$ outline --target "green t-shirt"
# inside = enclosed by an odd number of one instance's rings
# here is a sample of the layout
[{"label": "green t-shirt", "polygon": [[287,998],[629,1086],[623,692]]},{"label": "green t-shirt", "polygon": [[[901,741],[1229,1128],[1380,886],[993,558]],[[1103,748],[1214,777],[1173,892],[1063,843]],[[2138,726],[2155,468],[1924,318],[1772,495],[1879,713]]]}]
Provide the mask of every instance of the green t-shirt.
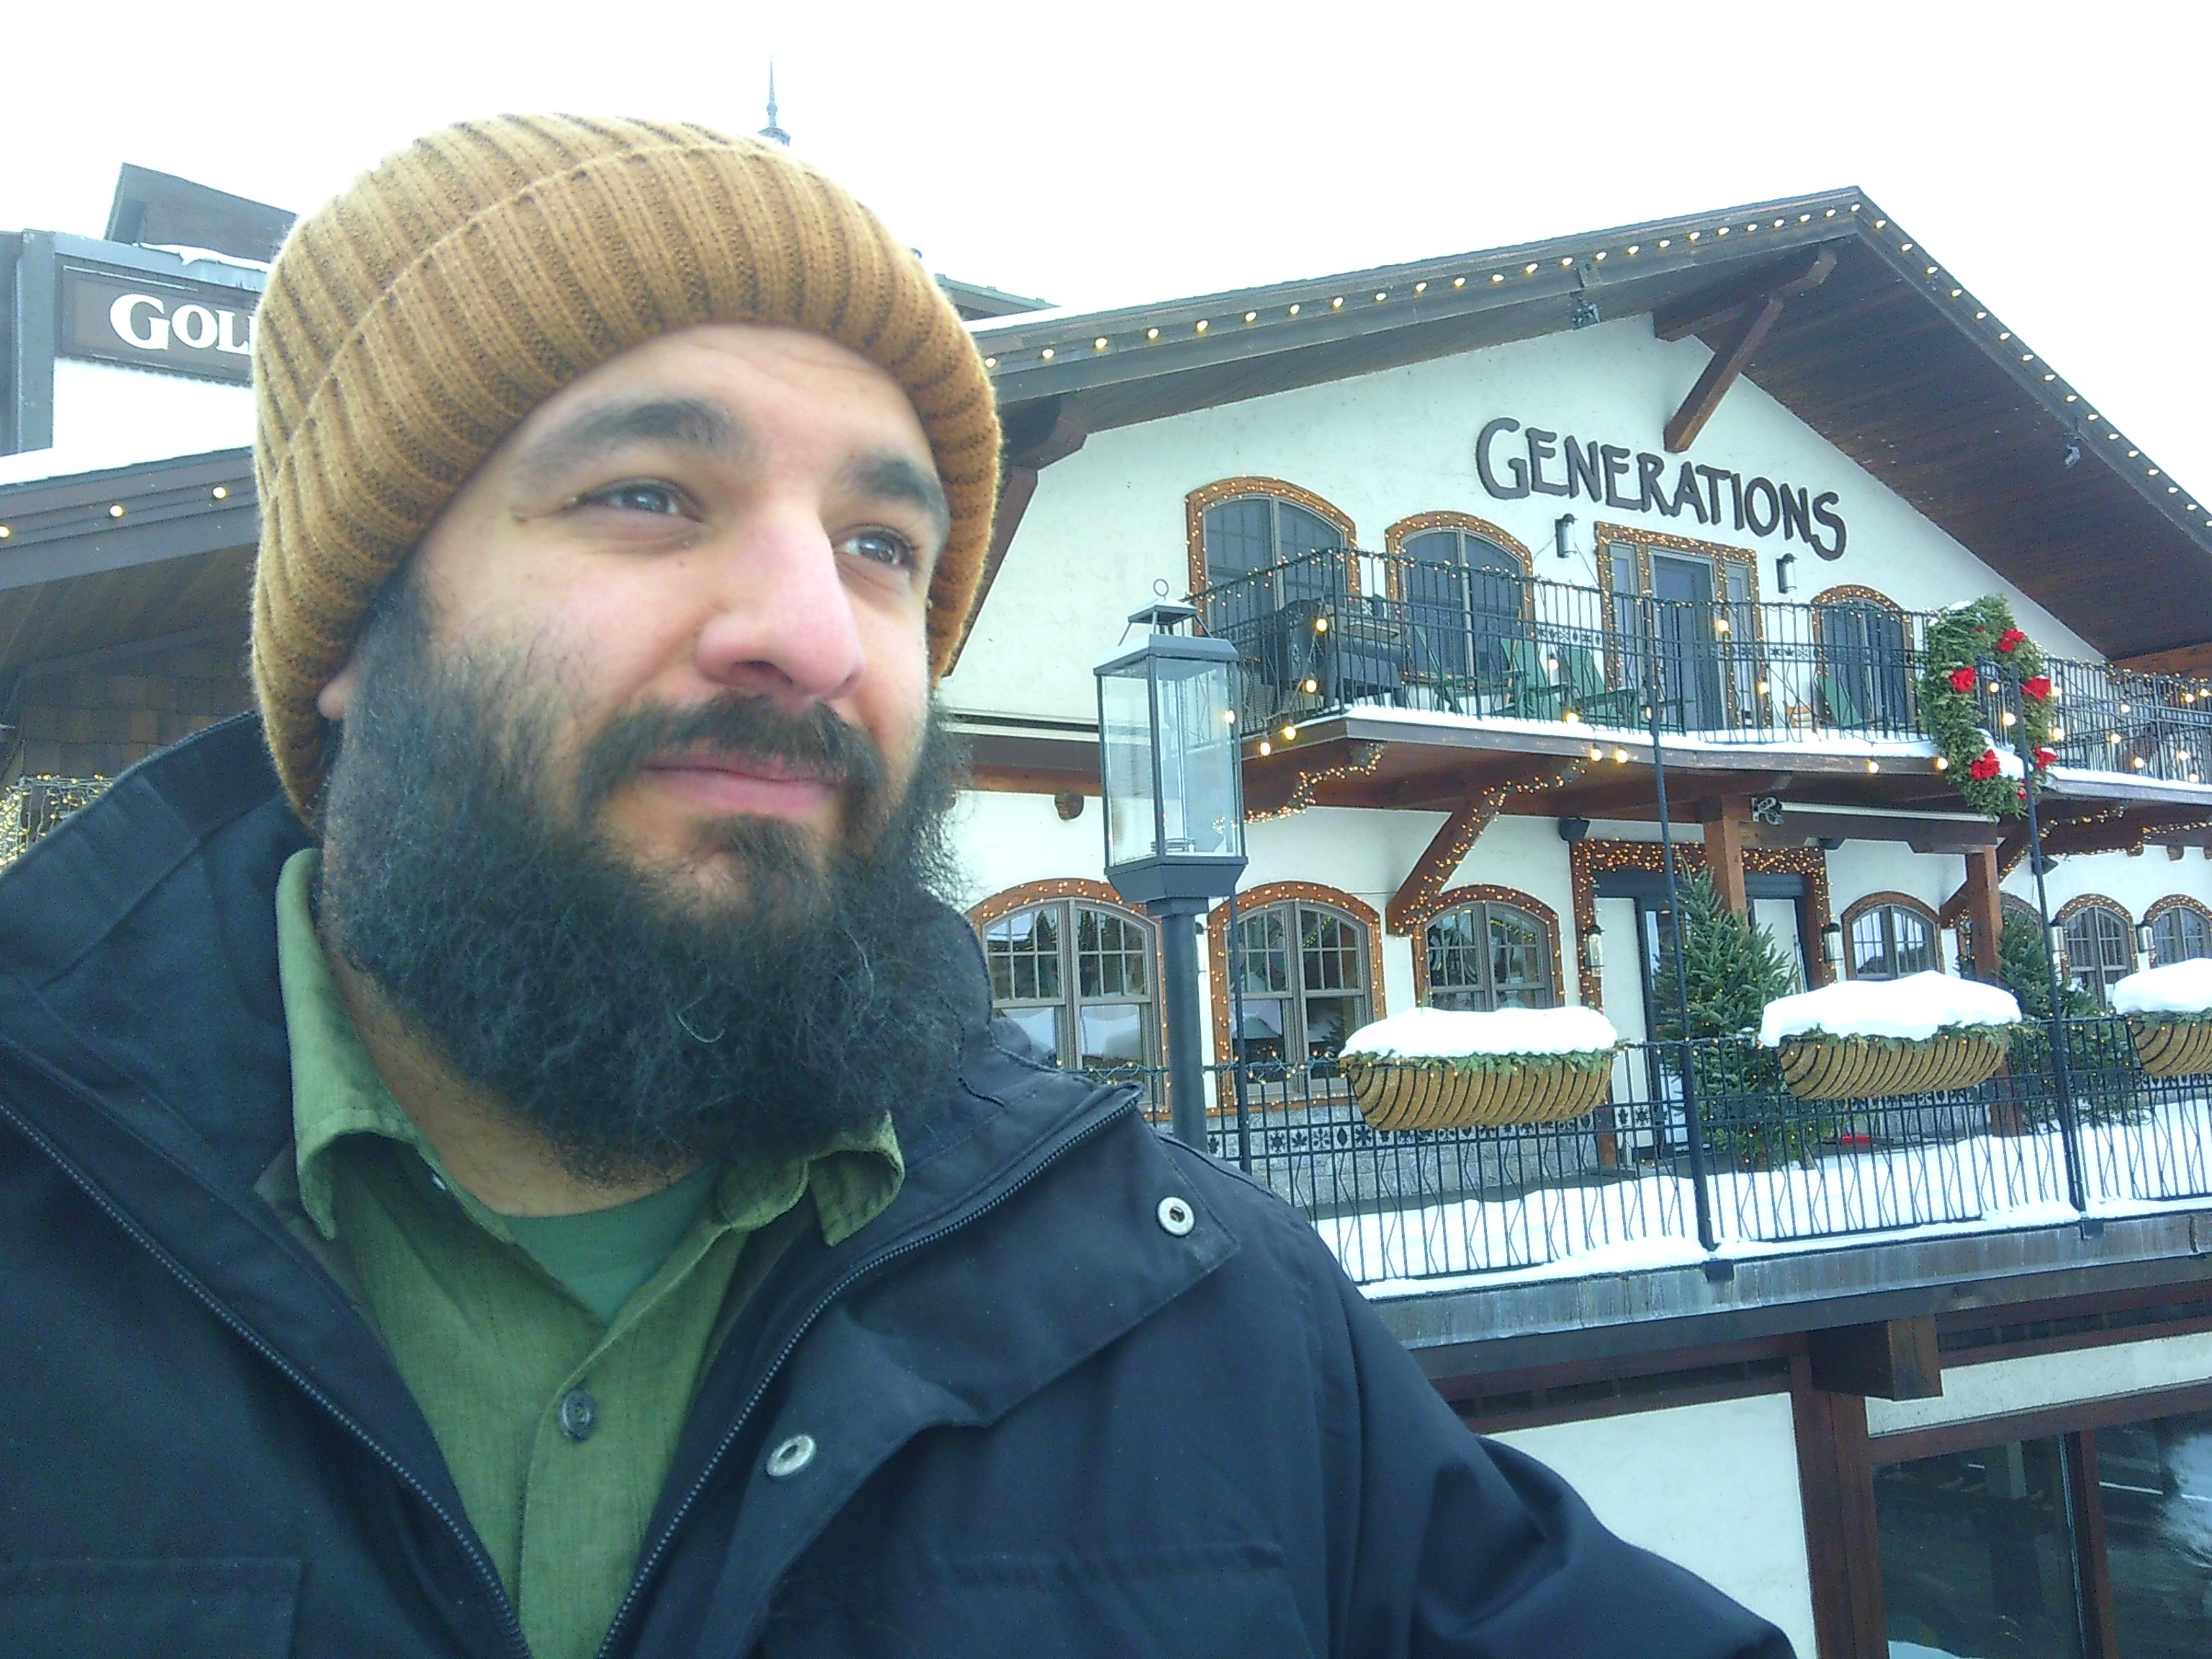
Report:
[{"label": "green t-shirt", "polygon": [[472,1522],[515,1602],[531,1651],[541,1659],[592,1659],[627,1591],[698,1379],[725,1316],[766,1274],[809,1194],[825,1240],[840,1243],[888,1206],[903,1179],[903,1164],[889,1117],[808,1158],[775,1168],[702,1170],[650,1197],[589,1214],[546,1218],[501,1217],[459,1187],[378,1074],[352,1024],[320,947],[309,902],[319,854],[297,853],[282,871],[276,902],[280,974],[292,1060],[296,1172],[302,1210],[350,1267],[367,1313],[428,1421]]}]

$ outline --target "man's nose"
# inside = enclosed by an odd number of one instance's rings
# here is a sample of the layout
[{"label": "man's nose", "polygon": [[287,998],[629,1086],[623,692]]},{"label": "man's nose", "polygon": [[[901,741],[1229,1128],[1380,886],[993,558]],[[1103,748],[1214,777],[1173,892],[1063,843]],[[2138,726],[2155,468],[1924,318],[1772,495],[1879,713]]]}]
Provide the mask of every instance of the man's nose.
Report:
[{"label": "man's nose", "polygon": [[771,697],[789,706],[827,701],[850,691],[865,671],[865,653],[849,592],[835,551],[818,521],[805,514],[790,514],[756,520],[714,556],[712,609],[695,644],[695,665],[702,677],[719,685]]}]

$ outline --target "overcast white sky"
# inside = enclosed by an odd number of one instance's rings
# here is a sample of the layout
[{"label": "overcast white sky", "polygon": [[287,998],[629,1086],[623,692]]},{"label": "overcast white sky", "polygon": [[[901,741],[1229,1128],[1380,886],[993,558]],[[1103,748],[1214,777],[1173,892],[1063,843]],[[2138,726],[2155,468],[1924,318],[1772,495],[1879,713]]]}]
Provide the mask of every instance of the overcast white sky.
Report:
[{"label": "overcast white sky", "polygon": [[766,60],[775,54],[782,122],[802,154],[848,183],[945,273],[1071,304],[1115,304],[1366,266],[1854,184],[1868,193],[2190,489],[2212,495],[2211,343],[2199,294],[2212,264],[2205,112],[2212,7],[2199,3],[2002,4],[1864,0],[1834,7],[1707,3],[1376,4],[1370,0],[1057,6],[783,5],[392,0],[335,8],[249,0],[211,9],[112,0],[95,7],[19,0],[0,36],[0,226],[101,231],[118,164],[130,160],[296,210],[313,205],[386,150],[446,120],[507,108],[677,116],[744,132],[761,125]]}]

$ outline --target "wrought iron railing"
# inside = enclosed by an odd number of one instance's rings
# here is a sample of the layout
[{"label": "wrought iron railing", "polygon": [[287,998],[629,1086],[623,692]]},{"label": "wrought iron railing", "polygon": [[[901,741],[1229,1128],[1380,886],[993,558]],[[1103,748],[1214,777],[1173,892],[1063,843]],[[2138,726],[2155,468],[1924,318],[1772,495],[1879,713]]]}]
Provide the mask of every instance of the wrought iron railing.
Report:
[{"label": "wrought iron railing", "polygon": [[39,776],[19,779],[0,788],[0,867],[6,866],[72,812],[96,798],[108,785],[107,779]]},{"label": "wrought iron railing", "polygon": [[[1722,1252],[1922,1227],[2014,1227],[2054,1224],[2076,1216],[2069,1183],[2069,1139],[2088,1214],[2146,1201],[2212,1198],[2212,1078],[2163,1079],[2141,1070],[2124,1022],[2102,1018],[2067,1022],[2074,1102],[2068,1127],[2041,1028],[2021,1034],[2007,1070],[1977,1090],[1843,1103],[1800,1101],[1784,1091],[1772,1053],[1736,1039],[1631,1045],[1615,1062],[1611,1103],[1572,1122],[1507,1127],[1382,1133],[1369,1128],[1334,1063],[1247,1065],[1239,1123],[1236,1066],[1208,1070],[1208,1150],[1245,1168],[1312,1220],[1355,1280],[1366,1284],[1505,1272],[1563,1263],[1626,1267],[1704,1260],[1680,1084],[1683,1065],[1694,1065],[1705,1155],[1704,1194]],[[1118,1073],[1143,1090],[1146,1109],[1164,1133],[1168,1115],[1164,1073]]]},{"label": "wrought iron railing", "polygon": [[[1820,605],[1654,599],[1486,568],[1442,566],[1394,555],[1327,551],[1306,554],[1205,588],[1194,596],[1207,631],[1238,645],[1240,726],[1249,738],[1348,708],[1379,705],[1509,721],[1567,721],[1605,730],[1645,730],[1655,694],[1663,728],[1706,743],[1748,744],[1816,742],[1880,755],[1886,747],[1925,742],[1918,688],[1931,617],[1860,599]],[[2045,659],[2057,690],[2060,764],[2179,782],[2199,782],[2212,758],[2212,685],[2178,676],[2136,673],[2100,663]],[[1999,698],[1987,697],[1992,730],[2001,729]]]}]

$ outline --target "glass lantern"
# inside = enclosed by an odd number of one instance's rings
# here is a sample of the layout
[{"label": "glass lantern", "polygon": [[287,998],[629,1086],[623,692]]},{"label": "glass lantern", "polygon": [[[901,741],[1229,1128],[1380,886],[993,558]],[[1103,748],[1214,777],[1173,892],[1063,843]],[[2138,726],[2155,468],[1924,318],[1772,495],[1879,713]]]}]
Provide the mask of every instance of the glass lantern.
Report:
[{"label": "glass lantern", "polygon": [[1196,616],[1192,607],[1162,603],[1136,612],[1129,621],[1149,625],[1143,640],[1097,666],[1107,875],[1123,899],[1138,905],[1218,898],[1231,893],[1245,866],[1241,782],[1241,747],[1233,691],[1238,653],[1227,641],[1172,631]]}]

